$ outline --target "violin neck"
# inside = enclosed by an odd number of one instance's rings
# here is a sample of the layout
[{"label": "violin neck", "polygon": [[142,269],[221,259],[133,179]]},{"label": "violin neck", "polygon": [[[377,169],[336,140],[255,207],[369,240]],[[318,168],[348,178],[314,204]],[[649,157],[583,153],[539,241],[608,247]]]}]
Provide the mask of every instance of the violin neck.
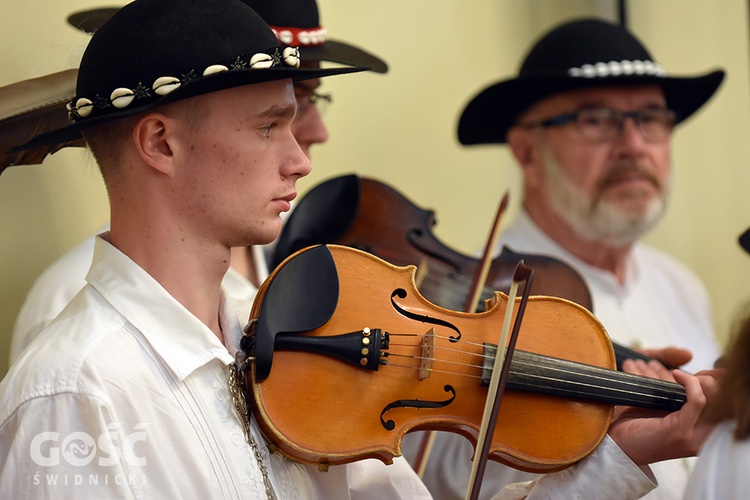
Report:
[{"label": "violin neck", "polygon": [[[679,410],[686,401],[684,388],[676,383],[574,362],[524,351],[516,350],[513,355],[507,389],[546,394],[615,404],[670,411]],[[482,383],[487,383],[490,379],[492,362],[495,356],[496,346],[485,344],[486,366],[483,370]]]}]

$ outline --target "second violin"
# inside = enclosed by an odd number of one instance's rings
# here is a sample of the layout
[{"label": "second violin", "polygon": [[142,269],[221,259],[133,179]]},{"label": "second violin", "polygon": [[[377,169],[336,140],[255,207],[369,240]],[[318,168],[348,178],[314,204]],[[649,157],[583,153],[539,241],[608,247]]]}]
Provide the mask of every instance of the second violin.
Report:
[{"label": "second violin", "polygon": [[[271,262],[272,269],[293,253],[308,246],[320,244],[340,244],[363,250],[399,266],[414,265],[418,267],[417,284],[422,295],[432,303],[451,310],[462,311],[469,295],[472,279],[480,260],[457,252],[439,240],[432,230],[436,223],[435,213],[418,207],[395,189],[379,181],[350,174],[329,179],[310,190],[300,201],[287,222],[278,240]],[[543,255],[518,253],[505,247],[500,255],[492,260],[487,279],[482,291],[480,305],[496,291],[508,292],[517,261],[522,260],[536,272],[531,294],[564,298],[593,311],[591,294],[584,280],[572,267],[557,259]],[[614,343],[618,369],[627,358],[649,359],[643,355],[624,346]]]},{"label": "second violin", "polygon": [[[476,258],[459,253],[440,241],[433,233],[436,217],[433,211],[421,209],[393,188],[379,181],[350,174],[334,178],[317,185],[302,198],[287,222],[278,240],[272,260],[272,268],[296,251],[311,245],[331,243],[345,245],[369,252],[396,265],[417,265],[420,270],[417,280],[420,291],[431,302],[449,309],[462,310],[468,294],[473,274],[480,261]],[[522,259],[535,270],[536,278],[531,292],[535,295],[549,295],[568,299],[592,310],[592,301],[587,285],[575,270],[559,260],[541,255],[517,253],[506,247],[502,253],[493,260],[482,295],[483,299],[490,298],[495,290],[508,291],[516,263]]]}]

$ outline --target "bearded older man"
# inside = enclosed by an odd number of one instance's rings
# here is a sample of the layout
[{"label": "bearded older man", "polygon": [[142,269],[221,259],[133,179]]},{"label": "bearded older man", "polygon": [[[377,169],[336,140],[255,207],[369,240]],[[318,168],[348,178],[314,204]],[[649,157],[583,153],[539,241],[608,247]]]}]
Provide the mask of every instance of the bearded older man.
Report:
[{"label": "bearded older man", "polygon": [[[695,77],[669,77],[640,41],[622,27],[602,20],[586,19],[568,22],[549,31],[530,49],[517,77],[492,84],[473,97],[462,112],[457,131],[462,144],[508,144],[523,173],[522,207],[518,218],[503,232],[499,243],[519,252],[554,256],[575,268],[585,280],[592,294],[593,310],[615,342],[635,348],[655,349],[673,345],[691,351],[693,358],[683,367],[690,372],[711,368],[719,355],[708,294],[697,276],[672,257],[637,241],[662,218],[668,201],[672,173],[670,145],[673,128],[700,108],[715,93],[724,76],[722,70]],[[471,465],[472,447],[465,439],[443,433],[437,437],[424,477],[426,485],[441,498],[462,498]],[[681,499],[691,465],[690,460],[671,460],[652,466],[660,485],[646,498]],[[535,477],[493,464],[486,471],[482,499],[500,485]]]},{"label": "bearded older man", "polygon": [[[466,106],[459,125],[459,138],[464,144],[507,143],[523,172],[523,195],[521,216],[502,234],[501,243],[517,251],[549,254],[569,264],[581,273],[592,292],[593,310],[614,341],[637,348],[659,348],[672,345],[690,349],[694,358],[683,367],[691,372],[712,367],[719,354],[713,332],[711,309],[705,288],[691,271],[673,258],[637,241],[661,219],[668,202],[671,180],[671,139],[674,126],[696,111],[715,92],[724,74],[719,71],[692,78],[667,77],[643,46],[625,29],[596,19],[566,23],[543,38],[530,53],[519,77],[487,87]],[[548,67],[553,47],[564,47],[571,52],[557,58],[555,64],[566,68],[554,77],[557,66]],[[506,109],[487,109],[487,100],[502,104]],[[503,116],[492,123],[484,113],[494,112]]]}]

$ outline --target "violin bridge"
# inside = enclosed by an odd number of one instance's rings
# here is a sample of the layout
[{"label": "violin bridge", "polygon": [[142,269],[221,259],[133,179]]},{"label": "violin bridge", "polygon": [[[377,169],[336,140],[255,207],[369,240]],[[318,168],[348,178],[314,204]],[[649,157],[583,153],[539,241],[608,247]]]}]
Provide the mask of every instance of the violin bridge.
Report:
[{"label": "violin bridge", "polygon": [[419,379],[422,380],[429,378],[432,372],[435,346],[435,332],[433,327],[422,337],[422,351],[419,375]]}]

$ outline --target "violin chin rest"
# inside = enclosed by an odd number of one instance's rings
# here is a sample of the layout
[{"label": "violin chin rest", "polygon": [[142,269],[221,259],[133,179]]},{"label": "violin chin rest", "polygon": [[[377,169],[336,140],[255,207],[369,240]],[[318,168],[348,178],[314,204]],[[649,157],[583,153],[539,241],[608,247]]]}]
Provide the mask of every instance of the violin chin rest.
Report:
[{"label": "violin chin rest", "polygon": [[256,380],[264,380],[270,373],[277,334],[303,332],[319,328],[331,318],[337,307],[339,295],[339,280],[336,266],[330,251],[326,246],[320,245],[305,250],[288,260],[277,271],[265,294],[255,328],[254,352],[250,354],[256,358]]}]

